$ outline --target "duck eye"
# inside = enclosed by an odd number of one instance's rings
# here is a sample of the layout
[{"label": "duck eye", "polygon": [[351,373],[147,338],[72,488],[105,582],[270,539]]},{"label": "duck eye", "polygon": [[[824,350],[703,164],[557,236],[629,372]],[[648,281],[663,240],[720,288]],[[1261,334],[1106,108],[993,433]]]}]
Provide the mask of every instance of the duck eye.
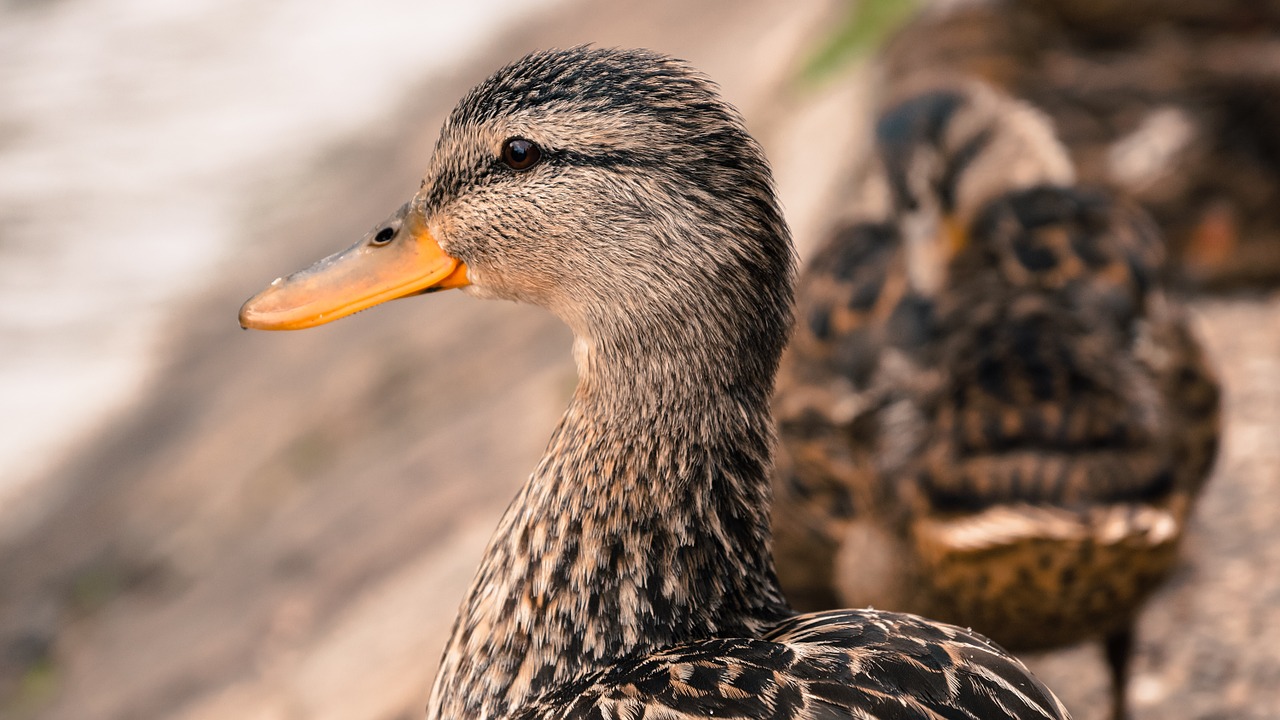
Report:
[{"label": "duck eye", "polygon": [[502,150],[501,161],[513,170],[524,170],[536,165],[541,158],[541,151],[537,145],[530,141],[522,138],[514,138],[506,141]]},{"label": "duck eye", "polygon": [[383,227],[375,236],[372,241],[372,244],[377,245],[384,245],[391,241],[397,233],[393,227]]}]

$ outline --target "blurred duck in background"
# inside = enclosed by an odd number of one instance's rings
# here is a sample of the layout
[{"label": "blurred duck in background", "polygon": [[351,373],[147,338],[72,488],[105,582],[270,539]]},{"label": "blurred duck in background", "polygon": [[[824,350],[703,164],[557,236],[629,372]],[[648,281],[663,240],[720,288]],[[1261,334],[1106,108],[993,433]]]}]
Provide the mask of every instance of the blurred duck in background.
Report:
[{"label": "blurred duck in background", "polygon": [[1220,288],[1280,281],[1280,146],[1280,3],[1273,0],[976,0],[934,3],[899,32],[882,52],[887,92],[901,100],[932,81],[940,68],[982,79],[1043,110],[1051,117],[1083,180],[1119,191],[1139,201],[1152,215],[1170,242],[1173,272],[1200,287]]},{"label": "blurred duck in background", "polygon": [[848,221],[816,254],[799,281],[796,334],[780,375],[776,407],[782,443],[775,485],[774,521],[779,574],[790,599],[800,609],[870,606],[912,612],[973,628],[1015,651],[1053,648],[1092,638],[1102,639],[1112,675],[1114,716],[1122,717],[1135,618],[1149,595],[1173,569],[1189,513],[1214,461],[1219,433],[1219,387],[1179,307],[1162,288],[1163,243],[1159,231],[1139,208],[1110,194],[1077,186],[1074,165],[1043,113],[974,81],[956,81],[909,98],[880,117],[876,130],[877,152],[847,213]]}]

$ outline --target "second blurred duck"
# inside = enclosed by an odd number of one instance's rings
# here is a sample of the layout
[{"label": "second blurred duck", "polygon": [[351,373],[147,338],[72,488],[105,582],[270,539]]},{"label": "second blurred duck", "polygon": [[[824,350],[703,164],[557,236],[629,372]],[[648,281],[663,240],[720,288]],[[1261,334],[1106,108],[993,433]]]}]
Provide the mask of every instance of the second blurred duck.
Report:
[{"label": "second blurred duck", "polygon": [[1219,434],[1218,385],[1178,306],[1162,289],[1163,242],[1154,226],[1138,208],[1075,184],[1072,162],[1041,113],[976,84],[955,84],[910,98],[881,117],[877,127],[877,161],[862,183],[848,223],[820,249],[800,281],[796,336],[780,376],[776,409],[782,441],[776,485],[775,528],[779,574],[794,604],[803,609],[865,605],[914,612],[979,630],[1015,651],[1058,647],[1088,638],[1103,639],[1113,678],[1113,712],[1121,718],[1134,621],[1147,597],[1171,571],[1191,507],[1212,465]]},{"label": "second blurred duck", "polygon": [[1275,0],[968,0],[933,3],[896,36],[882,54],[887,87],[894,91],[930,81],[940,69],[983,80],[1037,106],[1051,117],[1082,179],[1127,193],[1153,215],[1171,247],[1171,274],[1207,288],[1280,283],[1280,187],[1280,3]]}]

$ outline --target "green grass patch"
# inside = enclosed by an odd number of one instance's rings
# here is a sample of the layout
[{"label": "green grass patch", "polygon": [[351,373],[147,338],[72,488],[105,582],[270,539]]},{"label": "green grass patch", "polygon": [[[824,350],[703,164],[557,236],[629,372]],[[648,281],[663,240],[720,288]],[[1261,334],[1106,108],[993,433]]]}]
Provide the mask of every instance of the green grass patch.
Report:
[{"label": "green grass patch", "polygon": [[852,3],[844,19],[815,49],[801,67],[800,82],[811,85],[823,82],[849,64],[866,56],[877,50],[891,34],[903,25],[914,15],[922,0],[862,0]]}]

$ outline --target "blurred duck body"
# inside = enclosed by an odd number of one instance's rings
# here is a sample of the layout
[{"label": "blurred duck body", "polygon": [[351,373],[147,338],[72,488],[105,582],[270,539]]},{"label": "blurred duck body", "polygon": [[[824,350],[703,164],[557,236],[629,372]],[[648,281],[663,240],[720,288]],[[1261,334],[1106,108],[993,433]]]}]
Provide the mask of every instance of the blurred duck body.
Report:
[{"label": "blurred duck body", "polygon": [[911,97],[883,114],[877,126],[877,155],[849,206],[848,221],[819,249],[799,279],[796,335],[782,366],[775,408],[782,441],[775,486],[774,526],[780,577],[790,599],[802,610],[862,605],[915,613],[974,628],[1015,651],[1052,648],[1090,638],[1103,639],[1112,671],[1116,716],[1123,714],[1124,688],[1135,617],[1150,594],[1173,569],[1190,510],[1212,464],[1218,440],[1218,386],[1179,306],[1162,288],[1163,245],[1158,230],[1140,209],[1108,193],[1077,186],[1073,164],[1042,113],[976,82],[957,80]]}]

